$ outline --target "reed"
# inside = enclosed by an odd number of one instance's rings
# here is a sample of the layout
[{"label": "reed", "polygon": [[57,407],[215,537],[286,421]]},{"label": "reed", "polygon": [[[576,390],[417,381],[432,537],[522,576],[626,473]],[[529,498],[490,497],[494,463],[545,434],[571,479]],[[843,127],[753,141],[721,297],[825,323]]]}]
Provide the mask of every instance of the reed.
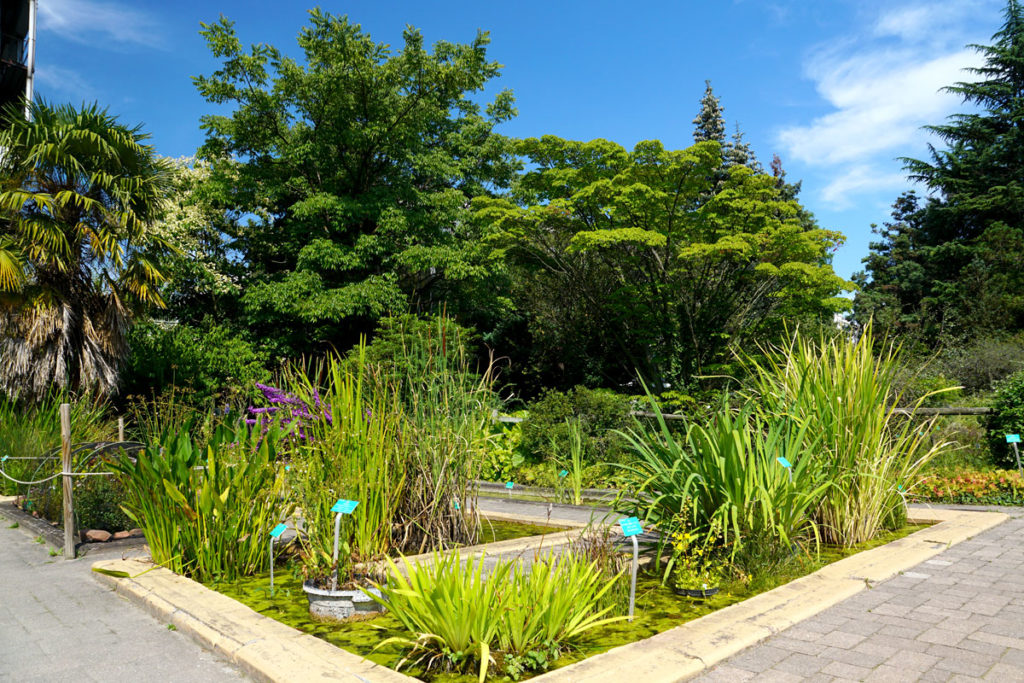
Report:
[{"label": "reed", "polygon": [[[934,418],[926,420],[909,418],[895,412],[904,399],[899,390],[900,349],[892,343],[876,343],[870,323],[856,341],[843,337],[812,339],[797,334],[784,346],[766,349],[762,357],[745,359],[754,381],[750,399],[757,402],[763,414],[806,426],[809,466],[832,484],[816,507],[815,516],[825,542],[848,547],[870,540],[882,529],[898,527],[906,518],[906,495],[921,483],[921,468],[931,459],[952,445],[924,437],[933,429]],[[953,387],[928,393],[912,403],[911,408],[920,407],[929,397]]]}]

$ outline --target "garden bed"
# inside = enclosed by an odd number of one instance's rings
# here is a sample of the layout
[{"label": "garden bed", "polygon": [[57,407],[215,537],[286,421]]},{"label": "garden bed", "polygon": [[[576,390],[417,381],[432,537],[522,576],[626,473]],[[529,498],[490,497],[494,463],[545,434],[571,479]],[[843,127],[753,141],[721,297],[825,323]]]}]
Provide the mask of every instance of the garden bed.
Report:
[{"label": "garden bed", "polygon": [[[593,633],[571,655],[556,662],[565,667],[542,675],[535,680],[567,680],[594,675],[612,680],[626,665],[654,680],[674,680],[700,670],[865,588],[868,583],[884,580],[1007,518],[1004,514],[917,510],[915,523],[938,522],[932,527],[843,559],[823,553],[822,565],[806,567],[810,574],[773,589],[766,583],[756,597],[726,588],[721,595],[701,603],[678,598],[645,581],[639,590],[638,619],[631,624],[614,624]],[[383,648],[371,653],[374,644],[388,636],[390,616],[336,628],[309,623],[301,591],[297,594],[293,576],[279,574],[280,590],[272,599],[258,579],[218,588],[239,599],[235,600],[160,568],[138,575],[150,567],[132,561],[98,562],[98,568],[126,572],[136,578],[117,578],[96,574],[102,580],[111,582],[119,592],[145,604],[153,612],[267,680],[305,680],[329,670],[332,674],[357,672],[367,680],[411,680],[381,665],[394,663],[398,655]],[[366,655],[361,657],[277,623],[259,611]],[[285,664],[290,658],[307,663],[292,669]],[[449,676],[434,676],[432,680],[458,680]],[[310,662],[319,669],[311,672]]]}]

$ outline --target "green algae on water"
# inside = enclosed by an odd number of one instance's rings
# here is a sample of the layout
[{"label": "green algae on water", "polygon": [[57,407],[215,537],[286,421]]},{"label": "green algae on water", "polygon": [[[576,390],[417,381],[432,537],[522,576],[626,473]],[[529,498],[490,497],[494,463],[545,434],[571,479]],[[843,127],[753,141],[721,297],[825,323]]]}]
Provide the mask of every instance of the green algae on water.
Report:
[{"label": "green algae on water", "polygon": [[[929,525],[908,525],[897,531],[883,533],[871,541],[852,548],[822,547],[819,553],[797,556],[782,569],[765,576],[756,576],[746,582],[737,580],[724,583],[719,593],[706,599],[681,597],[662,584],[659,577],[644,575],[638,576],[634,622],[621,621],[589,631],[567,652],[554,662],[552,668],[566,666],[616,647],[648,638],[811,573],[826,565],[865,550],[883,545],[925,528]],[[384,666],[394,668],[402,658],[403,649],[395,644],[377,648],[379,643],[390,637],[409,637],[398,620],[387,614],[359,618],[342,623],[319,622],[310,617],[297,566],[283,567],[275,576],[275,593],[270,595],[268,575],[246,578],[233,583],[212,583],[210,587],[248,606],[253,610]],[[473,683],[478,679],[474,668],[463,674],[424,670],[421,666],[407,664],[402,669],[403,673],[433,683]],[[480,542],[489,542],[490,533],[498,541],[508,532],[514,538],[524,535],[526,525],[494,521],[494,528]],[[508,677],[494,676],[488,680],[509,681]],[[541,533],[554,531],[549,527],[537,527]],[[522,675],[522,680],[543,672]]]}]

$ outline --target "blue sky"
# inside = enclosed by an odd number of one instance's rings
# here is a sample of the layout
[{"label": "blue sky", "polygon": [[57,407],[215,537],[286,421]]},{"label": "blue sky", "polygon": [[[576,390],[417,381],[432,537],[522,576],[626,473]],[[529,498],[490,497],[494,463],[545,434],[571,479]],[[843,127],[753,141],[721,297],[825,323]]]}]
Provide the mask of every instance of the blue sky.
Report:
[{"label": "blue sky", "polygon": [[[896,157],[926,155],[927,134],[919,128],[963,109],[958,99],[937,90],[966,76],[961,69],[981,63],[966,43],[986,43],[1001,23],[1002,0],[736,0],[656,2],[560,1],[510,3],[376,0],[321,3],[323,9],[350,16],[377,40],[398,45],[406,23],[422,29],[426,40],[469,41],[478,28],[491,32],[490,56],[506,66],[492,89],[511,88],[516,95],[519,117],[501,128],[505,134],[522,137],[549,134],[578,139],[607,138],[629,147],[643,139],[659,139],[673,149],[692,145],[692,122],[707,78],[722,101],[730,131],[737,122],[764,164],[778,153],[791,180],[803,180],[802,200],[824,227],[840,230],[849,240],[834,258],[837,272],[846,278],[859,268],[870,238],[870,225],[886,220],[893,199],[908,186]],[[40,0],[36,91],[51,101],[98,101],[127,123],[143,123],[160,154],[190,157],[202,140],[198,117],[211,110],[192,87],[191,76],[211,73],[217,66],[197,32],[200,24],[224,15],[234,20],[243,43],[265,42],[295,55],[295,36],[306,21],[306,4],[289,1],[221,0],[158,2],[150,0]]]}]

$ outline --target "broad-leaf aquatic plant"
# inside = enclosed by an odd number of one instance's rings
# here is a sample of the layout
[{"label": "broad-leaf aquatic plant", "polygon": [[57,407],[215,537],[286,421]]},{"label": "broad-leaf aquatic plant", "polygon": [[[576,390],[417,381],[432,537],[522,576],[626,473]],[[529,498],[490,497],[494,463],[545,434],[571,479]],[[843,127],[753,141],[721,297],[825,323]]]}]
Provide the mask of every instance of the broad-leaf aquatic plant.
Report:
[{"label": "broad-leaf aquatic plant", "polygon": [[188,428],[181,431],[167,430],[135,457],[123,455],[111,467],[123,475],[128,496],[122,508],[144,531],[155,562],[181,574],[205,581],[220,579],[229,581],[265,570],[268,562],[268,533],[275,524],[286,518],[290,511],[282,496],[282,486],[275,467],[280,430],[274,425],[263,435],[241,422],[235,425],[217,427],[206,445],[198,445]]}]

